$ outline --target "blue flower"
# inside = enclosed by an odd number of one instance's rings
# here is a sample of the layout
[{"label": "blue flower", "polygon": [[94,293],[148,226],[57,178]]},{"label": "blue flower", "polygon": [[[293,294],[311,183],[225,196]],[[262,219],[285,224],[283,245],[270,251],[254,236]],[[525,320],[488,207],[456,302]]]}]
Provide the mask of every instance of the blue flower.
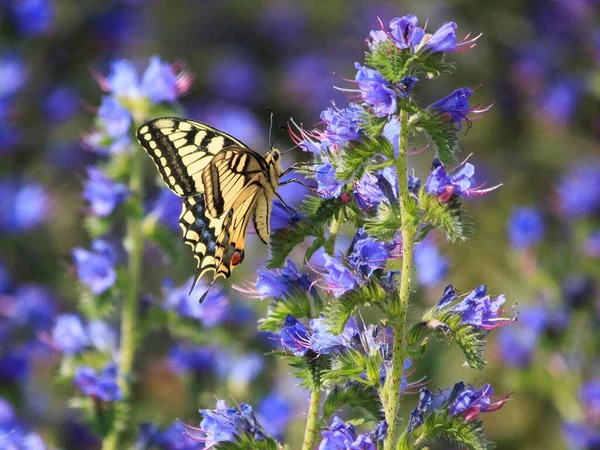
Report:
[{"label": "blue flower", "polygon": [[446,278],[449,266],[447,257],[443,256],[431,238],[427,238],[416,245],[414,255],[417,272],[417,278],[420,284],[427,287],[431,287],[440,283]]},{"label": "blue flower", "polygon": [[[163,289],[165,293],[165,300],[162,306],[166,309],[175,311],[182,316],[195,319],[201,321],[205,327],[212,327],[227,319],[229,312],[229,300],[224,291],[220,285],[215,285],[211,287],[203,303],[199,303],[197,298],[190,296],[189,294],[193,281],[193,276],[183,285],[176,288],[170,280],[163,281]],[[206,290],[210,287],[201,281],[198,284],[200,290]]]},{"label": "blue flower", "polygon": [[[587,256],[595,258],[600,258],[600,230],[596,230],[589,234],[587,238],[585,243],[584,250]],[[0,286],[3,285],[0,281]],[[2,291],[1,286],[0,288],[0,292]]]},{"label": "blue flower", "polygon": [[441,203],[445,203],[457,196],[468,196],[481,195],[490,192],[500,186],[483,189],[476,187],[474,175],[475,169],[473,165],[469,163],[465,163],[461,169],[452,176],[446,171],[445,167],[438,158],[435,158],[432,165],[432,169],[426,183],[425,188],[428,193],[437,197]]},{"label": "blue flower", "polygon": [[119,401],[122,397],[122,393],[117,381],[117,368],[115,364],[108,364],[99,374],[92,367],[77,367],[73,381],[75,385],[84,395],[89,396],[102,401],[110,402]]},{"label": "blue flower", "polygon": [[285,228],[292,228],[305,217],[292,207],[285,208],[280,201],[277,200],[273,202],[271,214],[271,219],[270,223],[271,227],[271,233]]},{"label": "blue flower", "polygon": [[600,444],[600,433],[593,424],[570,422],[563,424],[562,430],[565,440],[569,443],[569,448],[587,450],[596,450]]},{"label": "blue flower", "polygon": [[4,294],[8,292],[10,288],[12,283],[10,274],[2,260],[0,260],[0,294]]},{"label": "blue flower", "polygon": [[479,414],[485,412],[492,412],[501,409],[504,404],[508,399],[508,395],[498,398],[493,396],[494,390],[490,384],[484,384],[482,388],[478,390],[472,386],[466,386],[461,381],[455,385],[452,393],[450,397],[451,402],[449,406],[448,411],[451,416],[461,415],[466,423],[477,420]]},{"label": "blue flower", "polygon": [[257,414],[260,420],[264,425],[264,429],[268,434],[279,438],[283,436],[289,423],[293,416],[293,408],[289,400],[275,392],[271,392],[262,400],[257,409]]},{"label": "blue flower", "polygon": [[285,349],[291,351],[294,355],[299,357],[305,355],[309,349],[311,339],[309,330],[303,325],[292,315],[288,315],[282,328],[277,336],[279,341]]},{"label": "blue flower", "polygon": [[441,27],[432,35],[426,39],[426,43],[421,47],[421,51],[442,52],[454,52],[457,48],[457,44],[456,32],[457,24],[453,22],[448,22]]},{"label": "blue flower", "polygon": [[[486,295],[486,285],[481,285],[469,293],[463,300],[451,307],[448,312],[461,315],[461,321],[476,327],[488,330],[508,325],[514,322],[515,318],[511,319],[500,316],[505,311],[501,308],[505,301],[504,295],[500,295],[493,300],[489,295]],[[458,298],[455,294],[454,290],[451,284],[445,288],[443,298],[438,302],[437,309],[444,309]]]},{"label": "blue flower", "polygon": [[219,357],[216,361],[216,371],[217,375],[220,380],[227,380],[227,384],[231,388],[243,390],[247,389],[248,385],[260,374],[264,366],[264,359],[258,352],[252,352],[240,354],[234,354],[221,350]]},{"label": "blue flower", "polygon": [[53,30],[55,17],[55,9],[52,0],[20,0],[13,3],[13,13],[17,27],[21,33],[28,35],[40,35],[47,34]]},{"label": "blue flower", "polygon": [[402,17],[395,17],[390,23],[391,34],[394,39],[394,43],[398,48],[403,49],[411,48],[419,44],[424,36],[424,32],[422,28],[418,27],[418,19],[414,14],[409,14]]},{"label": "blue flower", "polygon": [[128,190],[124,184],[117,183],[100,170],[94,167],[87,167],[88,179],[84,187],[83,196],[85,200],[89,202],[91,208],[92,214],[103,217],[110,215],[116,206],[125,200]]},{"label": "blue flower", "polygon": [[106,353],[116,353],[118,348],[118,339],[115,330],[107,323],[101,320],[93,320],[89,322],[87,329],[89,340],[92,346],[101,352]]},{"label": "blue flower", "polygon": [[175,101],[178,97],[177,78],[171,66],[165,63],[161,62],[160,58],[156,56],[151,56],[148,67],[143,75],[140,86],[141,91],[153,102],[157,103],[166,101],[171,102]]},{"label": "blue flower", "polygon": [[112,138],[119,138],[127,134],[132,124],[132,118],[129,112],[116,98],[109,96],[104,96],[97,115],[99,121],[104,131]]},{"label": "blue flower", "polygon": [[346,424],[335,415],[332,422],[328,430],[322,431],[322,440],[319,446],[319,450],[376,450],[376,446],[369,435],[357,435],[354,425]]},{"label": "blue flower", "polygon": [[387,261],[390,256],[390,252],[385,244],[371,237],[361,228],[356,235],[352,247],[352,251],[348,257],[349,264],[350,268],[361,274],[363,278],[363,282],[368,280],[373,274],[375,270],[381,269],[386,266]]},{"label": "blue flower", "polygon": [[30,363],[29,358],[32,356],[30,350],[26,346],[10,350],[1,355],[0,360],[0,382],[21,382],[27,379],[30,373]]},{"label": "blue flower", "polygon": [[101,294],[115,284],[117,277],[115,266],[117,260],[115,250],[107,241],[97,239],[91,243],[92,251],[79,248],[75,248],[72,253],[75,264],[78,277],[95,294]]},{"label": "blue flower", "polygon": [[362,66],[358,63],[355,63],[355,67],[358,71],[355,78],[361,93],[363,99],[366,104],[372,107],[374,114],[378,117],[385,117],[396,113],[397,107],[397,94],[389,85],[382,75],[376,71]]},{"label": "blue flower", "polygon": [[44,112],[49,119],[57,123],[63,122],[76,114],[79,109],[80,99],[77,93],[72,88],[62,85],[57,86],[51,91],[49,93],[44,101],[43,108]]},{"label": "blue flower", "polygon": [[329,332],[329,326],[323,317],[310,320],[310,327],[313,332],[312,336],[310,338],[310,346],[313,351],[320,354],[328,354],[338,349],[342,348],[344,344],[342,335],[335,335]]},{"label": "blue flower", "polygon": [[407,433],[412,433],[416,429],[420,427],[424,422],[425,414],[427,414],[432,403],[433,399],[433,395],[431,391],[424,387],[419,390],[419,400],[416,408],[412,410],[410,416],[407,428]]},{"label": "blue flower", "polygon": [[252,434],[255,440],[263,440],[265,436],[257,422],[251,407],[246,404],[240,404],[239,408],[229,408],[224,400],[218,400],[216,406],[215,410],[204,409],[199,411],[203,415],[203,419],[200,425],[201,430],[206,434],[205,446],[209,448],[213,447],[216,443],[226,441],[234,441],[236,436],[242,432]]},{"label": "blue flower", "polygon": [[28,78],[28,70],[20,56],[15,53],[5,53],[0,56],[0,99],[11,96],[22,90],[26,83]]},{"label": "blue flower", "polygon": [[508,234],[512,246],[519,250],[527,249],[542,240],[544,233],[544,224],[542,216],[536,209],[522,207],[513,210],[510,216]]},{"label": "blue flower", "polygon": [[[191,433],[181,421],[175,421],[161,433],[157,433],[148,448],[156,448],[151,445],[157,446],[162,450],[200,450],[205,449],[204,444],[200,443],[198,439]],[[147,447],[141,447],[145,450]]]},{"label": "blue flower", "polygon": [[483,112],[483,110],[477,111],[473,111],[470,109],[468,100],[474,92],[473,88],[465,87],[457,90],[429,106],[428,109],[433,110],[447,117],[447,120],[454,122],[458,125],[458,130],[462,129],[462,122],[466,121],[469,126],[470,122],[467,116],[473,112]]},{"label": "blue flower", "polygon": [[223,131],[234,135],[241,141],[250,144],[262,142],[264,138],[264,133],[262,124],[251,110],[241,106],[234,106],[226,104],[218,104],[199,113],[199,118],[208,122],[213,126]]},{"label": "blue flower", "polygon": [[376,174],[369,172],[365,173],[359,182],[355,183],[354,188],[354,198],[357,205],[362,209],[368,211],[374,211],[382,202],[389,203],[393,203],[397,201],[397,178],[395,169],[392,167],[387,167]]},{"label": "blue flower", "polygon": [[580,80],[566,78],[559,80],[552,84],[544,94],[541,107],[541,111],[545,117],[555,124],[564,125],[569,123],[574,114],[583,90],[582,87],[584,83]]},{"label": "blue flower", "polygon": [[350,270],[334,257],[324,254],[326,274],[323,280],[325,281],[327,289],[337,298],[343,295],[344,293],[357,287],[358,281],[355,275]]},{"label": "blue flower", "polygon": [[52,330],[52,335],[53,341],[60,351],[68,355],[72,355],[80,352],[90,343],[88,335],[80,318],[74,314],[64,314],[57,317],[55,326]]},{"label": "blue flower", "polygon": [[318,184],[317,191],[321,198],[326,199],[339,198],[342,192],[342,188],[345,186],[345,182],[336,179],[336,172],[334,168],[326,157],[323,157],[321,163],[315,167],[315,178]]},{"label": "blue flower", "polygon": [[600,213],[600,164],[596,162],[590,162],[578,165],[572,168],[569,172],[559,183],[557,189],[560,209],[563,214],[570,218],[574,218],[594,216]]},{"label": "blue flower", "polygon": [[175,372],[183,374],[190,373],[199,376],[206,376],[212,373],[217,359],[217,349],[210,347],[195,347],[176,344],[170,350],[168,356],[169,364]]},{"label": "blue flower", "polygon": [[336,107],[326,109],[321,113],[320,118],[326,125],[326,136],[331,142],[339,147],[350,141],[354,141],[360,139],[361,133],[361,127],[364,121],[363,117],[365,110],[359,105],[351,102],[347,107],[340,109]]},{"label": "blue flower", "polygon": [[111,67],[111,71],[105,80],[108,91],[118,97],[136,97],[140,95],[138,85],[138,74],[133,64],[126,60],[117,60],[112,62]]},{"label": "blue flower", "polygon": [[17,418],[13,407],[7,401],[0,397],[0,448],[3,450],[45,450],[47,448],[39,435],[27,429]]},{"label": "blue flower", "polygon": [[227,53],[221,58],[211,67],[209,77],[210,91],[215,93],[217,97],[237,102],[250,102],[256,100],[262,96],[263,89],[261,89],[262,82],[261,78],[261,73],[253,62],[248,58],[239,55]]},{"label": "blue flower", "polygon": [[[56,299],[54,295],[48,288],[35,284],[25,284],[17,287],[12,296],[12,304],[9,308],[9,310],[4,312],[9,319],[16,325],[24,327],[30,327],[36,331],[44,331],[48,330],[52,327],[56,310]],[[0,293],[2,293],[1,282],[0,280]]]},{"label": "blue flower", "polygon": [[0,179],[0,229],[7,232],[21,232],[30,230],[42,224],[48,219],[52,204],[51,199],[45,187],[37,183],[25,183],[9,178]]}]

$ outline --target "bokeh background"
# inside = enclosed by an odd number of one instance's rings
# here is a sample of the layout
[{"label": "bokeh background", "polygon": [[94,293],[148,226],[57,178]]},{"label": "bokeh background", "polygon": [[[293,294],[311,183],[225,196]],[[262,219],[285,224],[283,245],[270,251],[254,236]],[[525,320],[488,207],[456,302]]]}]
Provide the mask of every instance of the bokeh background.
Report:
[{"label": "bokeh background", "polygon": [[[319,122],[319,113],[333,101],[344,106],[347,97],[332,86],[348,88],[355,74],[354,61],[362,61],[367,33],[397,16],[412,12],[435,28],[450,20],[459,23],[459,34],[485,33],[473,51],[448,55],[457,62],[458,71],[439,80],[419,82],[414,93],[425,105],[462,86],[477,87],[470,103],[494,107],[459,136],[462,153],[476,165],[478,180],[504,185],[496,192],[466,202],[476,230],[470,241],[452,246],[436,235],[418,250],[413,316],[437,298],[449,281],[463,291],[485,283],[492,294],[504,293],[522,319],[511,329],[492,334],[487,350],[489,365],[483,374],[464,367],[456,349],[436,345],[416,367],[415,378],[427,376],[432,386],[447,387],[457,381],[492,382],[499,394],[515,391],[502,411],[484,418],[489,437],[502,449],[583,448],[569,426],[597,427],[600,405],[589,405],[581,387],[598,377],[598,276],[600,191],[600,25],[596,0],[564,0],[485,2],[467,0],[383,2],[375,1],[112,0],[0,0],[0,396],[12,404],[21,423],[40,434],[50,448],[99,449],[99,441],[70,407],[75,388],[56,379],[64,362],[52,344],[52,330],[58,315],[81,308],[80,288],[72,266],[71,249],[90,245],[81,217],[87,206],[81,196],[87,166],[103,159],[82,141],[92,127],[102,93],[92,74],[107,74],[113,61],[124,57],[143,69],[154,54],[166,61],[183,60],[196,77],[189,94],[180,100],[182,114],[226,130],[257,150],[268,148],[269,107],[275,112],[275,126],[285,125],[290,117],[308,127]],[[297,447],[303,429],[306,398],[285,365],[264,354],[273,344],[254,330],[266,303],[247,299],[227,287],[228,303],[212,327],[209,319],[196,322],[200,333],[169,333],[160,327],[148,334],[136,361],[135,421],[166,425],[177,418],[198,421],[197,409],[213,407],[215,396],[254,404],[265,425]],[[162,280],[169,278],[179,286],[193,273],[196,264],[175,231],[169,231],[174,253],[168,255],[149,242],[145,261],[144,304],[156,309],[166,295]],[[245,261],[231,282],[239,285],[256,278],[256,269],[266,260],[266,249],[252,237]],[[432,158],[430,150],[411,158],[416,174],[425,177]],[[211,347],[192,363],[179,353],[199,347]],[[281,191],[284,198],[297,200],[298,186]],[[414,395],[405,398],[406,412],[417,401]],[[307,158],[299,149],[287,162]],[[293,144],[284,136],[277,146],[287,148]],[[148,195],[148,210],[152,208],[154,191]]]}]

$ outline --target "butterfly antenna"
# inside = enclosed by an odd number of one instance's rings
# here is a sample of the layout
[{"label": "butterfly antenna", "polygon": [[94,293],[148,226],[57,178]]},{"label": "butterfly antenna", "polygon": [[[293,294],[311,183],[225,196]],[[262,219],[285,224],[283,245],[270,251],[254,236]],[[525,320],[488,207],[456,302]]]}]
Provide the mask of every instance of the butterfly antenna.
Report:
[{"label": "butterfly antenna", "polygon": [[280,126],[281,133],[280,131],[280,133],[275,139],[271,145],[271,149],[272,149],[277,141],[288,131],[288,128],[284,126]]},{"label": "butterfly antenna", "polygon": [[[274,118],[274,114],[273,110],[269,107],[266,107],[266,108],[270,113],[270,120],[269,135],[268,139],[269,143],[271,143],[272,131]],[[270,145],[270,148],[272,148],[274,143]]]}]

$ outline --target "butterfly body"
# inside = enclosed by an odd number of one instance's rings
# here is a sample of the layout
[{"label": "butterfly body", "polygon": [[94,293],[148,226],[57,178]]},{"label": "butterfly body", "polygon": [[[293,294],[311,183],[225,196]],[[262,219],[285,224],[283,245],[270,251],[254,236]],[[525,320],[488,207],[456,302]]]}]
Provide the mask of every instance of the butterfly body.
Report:
[{"label": "butterfly body", "polygon": [[176,194],[184,198],[182,212],[179,220],[185,243],[191,246],[198,265],[192,288],[204,273],[214,271],[213,282],[220,277],[229,277],[235,267],[243,261],[246,230],[251,217],[258,236],[265,244],[269,243],[271,203],[276,194],[281,176],[285,173],[281,168],[279,150],[273,149],[264,157],[228,134],[202,123],[180,118],[161,118],[147,122],[138,129],[137,136],[139,142],[153,160],[164,183]]}]

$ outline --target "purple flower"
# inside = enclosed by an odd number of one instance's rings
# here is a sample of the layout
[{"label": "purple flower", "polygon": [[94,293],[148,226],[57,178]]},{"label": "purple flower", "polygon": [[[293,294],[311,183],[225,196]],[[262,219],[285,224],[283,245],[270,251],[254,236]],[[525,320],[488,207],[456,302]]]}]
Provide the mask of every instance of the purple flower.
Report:
[{"label": "purple flower", "polygon": [[303,325],[292,315],[288,315],[282,328],[277,337],[282,346],[287,350],[291,351],[294,355],[299,357],[305,355],[310,347],[311,338],[308,329]]},{"label": "purple flower", "polygon": [[117,381],[117,368],[115,364],[108,364],[99,374],[92,367],[77,367],[73,381],[75,385],[84,395],[89,396],[102,401],[108,402],[119,401],[122,397],[122,393]]},{"label": "purple flower", "polygon": [[29,358],[32,357],[30,349],[26,346],[6,351],[0,358],[0,382],[7,382],[9,383],[25,381],[29,377],[30,371],[30,363]]},{"label": "purple flower", "polygon": [[271,214],[271,219],[270,223],[272,232],[287,228],[292,228],[300,221],[305,217],[290,205],[286,209],[280,201],[277,200],[273,202]]},{"label": "purple flower", "polygon": [[21,57],[15,53],[5,53],[0,56],[0,99],[11,96],[22,90],[26,83],[28,78],[28,71]]},{"label": "purple flower", "polygon": [[478,390],[472,386],[466,386],[461,381],[455,385],[451,396],[452,402],[449,406],[449,414],[452,416],[461,415],[465,422],[477,420],[479,413],[492,412],[501,409],[504,404],[508,399],[508,395],[498,398],[493,396],[494,390],[490,384],[484,384],[482,388]]},{"label": "purple flower", "polygon": [[342,188],[345,186],[345,182],[336,179],[336,172],[334,168],[326,157],[322,157],[322,163],[315,167],[315,178],[318,184],[317,189],[318,194],[325,199],[339,198],[342,192]]},{"label": "purple flower", "polygon": [[286,398],[275,392],[271,392],[262,400],[257,409],[257,414],[260,420],[264,425],[265,431],[270,435],[277,437],[282,437],[285,432],[288,425],[293,416],[293,410],[291,402]]},{"label": "purple flower", "polygon": [[117,183],[100,170],[94,167],[87,167],[88,179],[84,188],[83,195],[84,199],[89,202],[91,208],[92,214],[103,217],[110,215],[114,209],[119,203],[123,202],[126,197],[128,190],[124,184]]},{"label": "purple flower", "polygon": [[455,22],[448,22],[441,27],[432,35],[426,39],[426,42],[421,49],[421,51],[442,52],[454,52],[457,48],[456,30],[457,26]]},{"label": "purple flower", "polygon": [[59,85],[49,92],[44,102],[43,106],[44,112],[48,118],[54,122],[59,123],[63,122],[76,114],[79,108],[80,100],[79,95],[74,90],[67,86]]},{"label": "purple flower", "polygon": [[181,374],[192,373],[198,376],[205,377],[213,372],[213,368],[217,359],[217,349],[210,347],[195,347],[183,345],[175,345],[169,350],[168,359],[169,364],[174,371]]},{"label": "purple flower", "polygon": [[425,185],[426,191],[431,195],[437,196],[440,203],[446,203],[456,196],[460,196],[465,197],[484,194],[496,189],[500,185],[489,188],[483,189],[476,186],[474,177],[475,169],[473,165],[469,163],[465,163],[461,169],[452,176],[446,171],[445,167],[438,158],[435,158],[432,165],[432,169]]},{"label": "purple flower", "polygon": [[469,127],[472,123],[467,116],[472,113],[479,114],[488,111],[491,107],[480,109],[470,109],[468,100],[474,92],[473,88],[465,87],[457,90],[429,106],[428,109],[435,111],[445,116],[447,121],[454,122],[458,125],[458,130],[462,129],[462,122],[465,121]]},{"label": "purple flower", "polygon": [[132,119],[128,110],[114,97],[104,96],[101,104],[98,110],[98,119],[102,127],[110,138],[119,138],[127,134],[132,124]]},{"label": "purple flower", "polygon": [[240,404],[239,408],[229,408],[224,400],[218,400],[216,406],[215,410],[204,409],[199,412],[204,416],[200,426],[201,431],[206,434],[205,446],[209,448],[213,447],[216,443],[226,441],[235,441],[235,436],[242,432],[252,434],[255,440],[263,440],[265,436],[257,422],[251,407],[246,404]]},{"label": "purple flower", "polygon": [[417,277],[420,284],[427,287],[431,287],[440,283],[446,278],[449,266],[447,257],[443,256],[431,238],[427,238],[416,245],[414,256],[417,269]]},{"label": "purple flower", "polygon": [[140,88],[143,93],[150,98],[152,102],[157,103],[166,101],[171,102],[175,101],[178,97],[177,78],[171,66],[168,64],[161,62],[160,58],[156,56],[152,56],[148,66],[141,80]]},{"label": "purple flower", "polygon": [[[189,294],[193,281],[193,276],[183,286],[175,287],[170,280],[166,280],[163,284],[163,289],[165,293],[165,300],[162,306],[166,309],[175,311],[182,316],[199,320],[207,327],[212,327],[227,319],[230,310],[229,305],[229,300],[221,286],[217,284],[211,287],[203,303],[199,303],[197,298],[193,297]],[[201,281],[197,285],[200,290],[205,291],[210,287]]]},{"label": "purple flower", "polygon": [[354,198],[357,205],[362,209],[368,211],[374,210],[383,202],[388,203],[397,201],[397,178],[395,169],[389,166],[375,174],[371,172],[366,172],[361,179],[354,185]]},{"label": "purple flower", "polygon": [[54,29],[55,12],[54,3],[50,0],[20,0],[13,3],[13,14],[17,27],[22,34],[31,35],[42,35],[50,33]]},{"label": "purple flower", "polygon": [[97,294],[101,294],[115,284],[117,277],[115,266],[117,260],[115,250],[107,241],[97,239],[91,243],[92,251],[79,248],[75,248],[72,253],[78,277],[84,284],[88,286],[92,293]]},{"label": "purple flower", "polygon": [[362,66],[358,63],[355,63],[355,67],[358,71],[355,78],[361,93],[363,99],[366,104],[372,107],[374,114],[378,117],[385,117],[396,113],[397,108],[396,93],[389,85],[382,75],[376,71]]},{"label": "purple flower", "polygon": [[342,420],[335,416],[328,430],[322,431],[322,440],[319,446],[318,450],[376,450],[376,446],[369,435],[357,435],[354,425],[349,424],[345,424]]},{"label": "purple flower", "polygon": [[307,274],[301,273],[293,261],[288,259],[285,266],[281,269],[267,270],[258,269],[258,275],[254,290],[250,291],[240,290],[240,291],[261,299],[270,298],[276,298],[283,299],[286,295],[290,295],[292,290],[297,289],[308,292],[311,287],[312,283]]},{"label": "purple flower", "polygon": [[359,229],[352,246],[352,251],[348,257],[349,264],[350,268],[363,276],[363,281],[367,281],[373,274],[375,270],[382,269],[390,256],[390,252],[385,244],[371,237],[361,229]]},{"label": "purple flower", "polygon": [[64,314],[56,318],[56,323],[52,331],[52,335],[53,341],[60,351],[68,355],[72,355],[81,352],[90,342],[88,336],[81,320],[76,314]]},{"label": "purple flower", "polygon": [[522,250],[526,249],[536,244],[543,239],[544,232],[544,224],[542,216],[536,209],[522,207],[513,210],[510,217],[508,233],[511,244],[515,249]]},{"label": "purple flower", "polygon": [[[448,312],[461,315],[461,321],[482,329],[490,330],[495,328],[509,325],[517,319],[504,318],[500,315],[505,311],[501,308],[505,301],[505,297],[501,295],[492,300],[490,296],[486,294],[486,285],[481,285],[473,290],[463,300],[451,307]],[[451,303],[457,299],[451,284],[446,289],[442,298],[436,307],[439,309],[444,309]]]},{"label": "purple flower", "polygon": [[324,254],[326,274],[323,279],[326,285],[326,289],[329,290],[337,299],[344,294],[344,293],[357,287],[358,282],[356,277],[350,270],[334,257]]},{"label": "purple flower", "polygon": [[596,378],[583,384],[581,387],[579,396],[582,404],[584,405],[586,416],[590,418],[590,422],[598,422],[600,419],[600,378]]},{"label": "purple flower", "polygon": [[364,109],[359,105],[351,102],[347,107],[340,109],[336,107],[326,109],[321,113],[320,118],[326,125],[326,136],[331,142],[339,147],[350,141],[354,141],[360,139],[361,133],[361,129],[364,119],[363,120]]},{"label": "purple flower", "polygon": [[578,165],[572,168],[569,172],[559,183],[557,189],[560,210],[566,216],[570,218],[577,218],[587,216],[594,216],[600,213],[600,164],[597,162],[589,162],[587,163]]},{"label": "purple flower", "polygon": [[30,230],[44,223],[49,217],[52,204],[51,199],[45,187],[37,183],[26,183],[20,182],[14,179],[5,178],[0,180],[0,229],[7,232],[21,232]]},{"label": "purple flower", "polygon": [[422,28],[418,27],[418,19],[414,14],[409,14],[401,17],[394,18],[390,23],[391,35],[394,39],[394,43],[398,48],[403,49],[411,48],[418,45],[424,36],[424,32]]}]

